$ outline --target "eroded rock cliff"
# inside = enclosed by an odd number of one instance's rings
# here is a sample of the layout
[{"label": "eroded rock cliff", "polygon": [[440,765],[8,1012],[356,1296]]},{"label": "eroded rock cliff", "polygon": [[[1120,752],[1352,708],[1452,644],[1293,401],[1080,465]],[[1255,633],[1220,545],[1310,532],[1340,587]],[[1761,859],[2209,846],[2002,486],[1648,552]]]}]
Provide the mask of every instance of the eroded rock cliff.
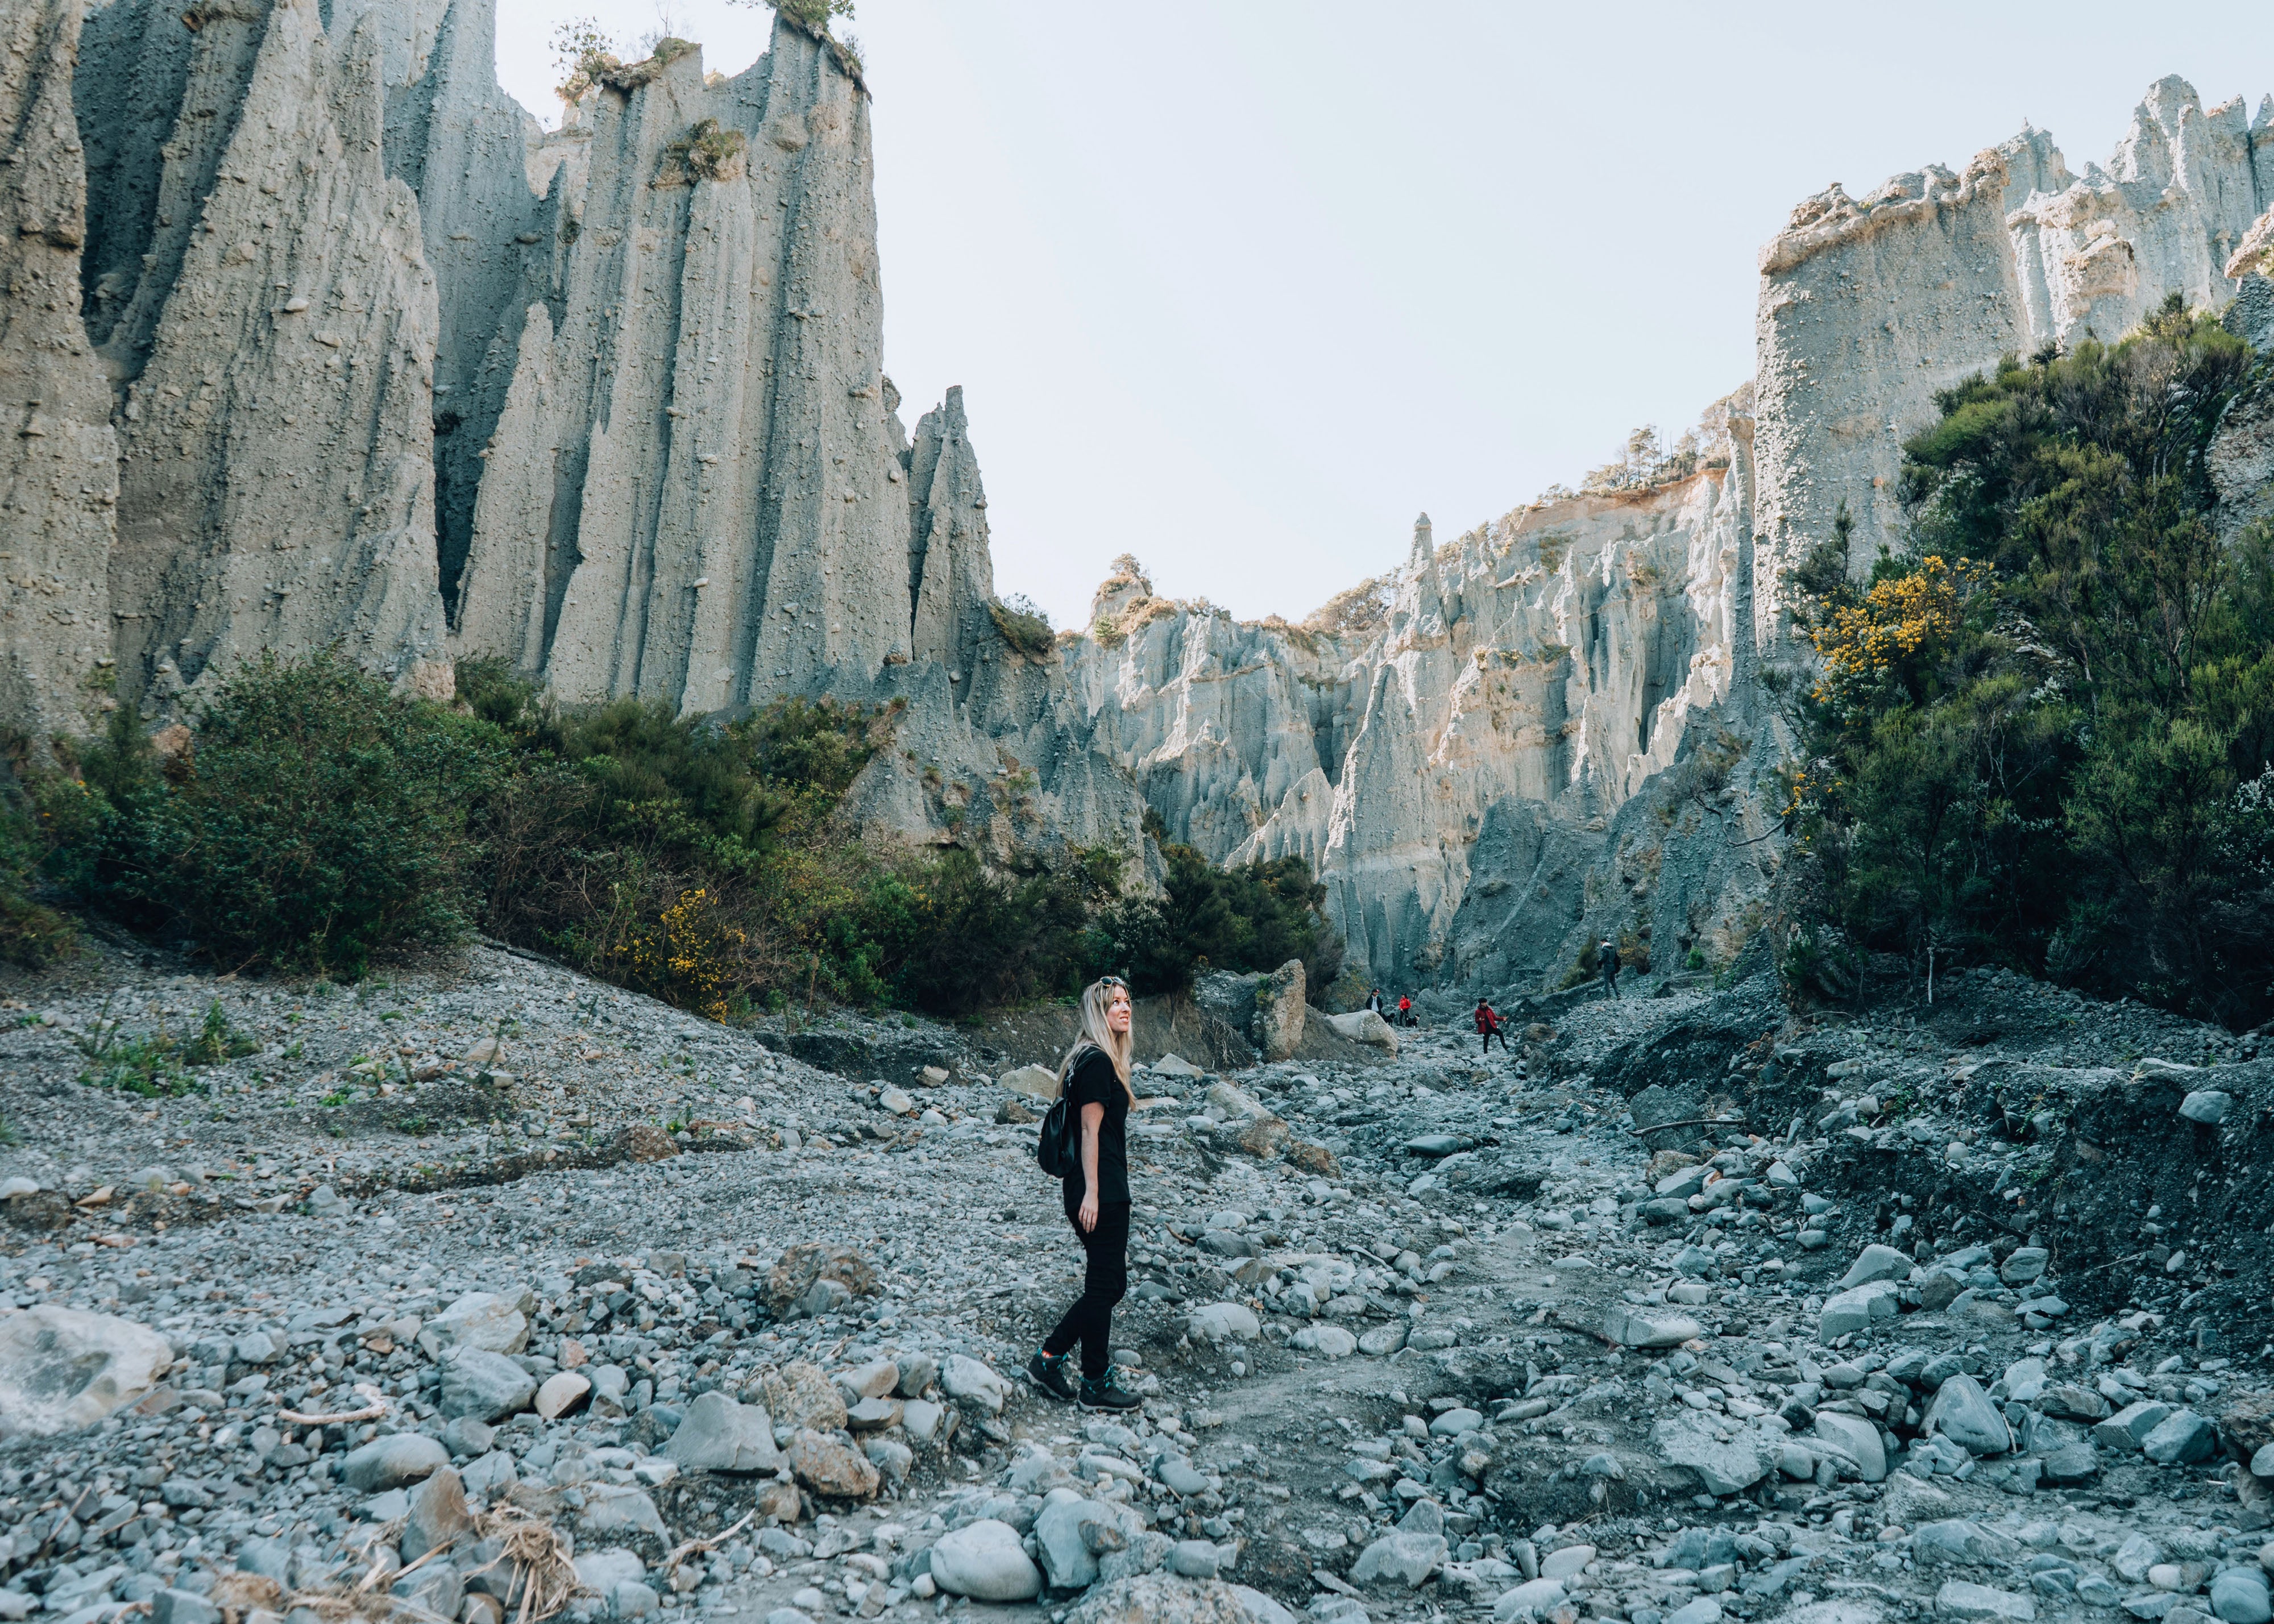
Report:
[{"label": "eroded rock cliff", "polygon": [[0,19],[0,140],[11,160],[0,172],[0,720],[35,746],[53,734],[85,732],[95,701],[90,685],[110,654],[104,583],[117,486],[117,442],[109,423],[109,395],[80,320],[79,251],[84,238],[86,171],[69,94],[81,21],[79,0],[12,5]]},{"label": "eroded rock cliff", "polygon": [[415,198],[382,164],[379,34],[368,19],[328,34],[313,0],[277,0],[269,10],[237,120],[120,411],[121,496],[109,587],[121,663],[163,698],[237,656],[332,646],[425,692],[450,691],[433,542],[432,420],[437,290],[424,257]]},{"label": "eroded rock cliff", "polygon": [[2114,341],[2174,293],[2196,307],[2219,308],[2241,291],[2233,259],[2255,221],[2274,204],[2274,96],[2250,119],[2240,97],[2208,111],[2186,81],[2169,77],[2152,85],[2108,165],[2074,176],[2049,134],[2031,129],[1972,159],[1961,174],[1937,166],[1894,177],[1859,201],[1836,184],[1803,203],[1763,253],[1757,338],[1762,535],[1759,635],[1770,644],[1785,639],[1780,581],[1811,548],[1831,538],[1841,508],[1856,522],[1850,565],[1859,575],[1902,525],[1896,486],[1902,440],[1932,421],[1934,394],[2010,355],[2091,336]]}]

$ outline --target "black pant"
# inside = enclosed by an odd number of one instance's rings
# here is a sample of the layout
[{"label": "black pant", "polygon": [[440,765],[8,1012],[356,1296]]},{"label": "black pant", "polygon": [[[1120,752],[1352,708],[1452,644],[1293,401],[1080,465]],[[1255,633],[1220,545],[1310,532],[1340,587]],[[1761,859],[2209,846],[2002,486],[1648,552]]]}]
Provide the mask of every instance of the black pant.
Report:
[{"label": "black pant", "polygon": [[1483,1041],[1481,1053],[1488,1055],[1491,1041],[1496,1037],[1501,1041],[1504,1053],[1509,1050],[1504,1031],[1497,1026],[1481,1034]]},{"label": "black pant", "polygon": [[1616,981],[1618,973],[1616,969],[1611,969],[1605,972],[1602,978],[1605,986],[1609,995],[1615,999],[1620,996],[1617,990]]},{"label": "black pant", "polygon": [[1100,1202],[1096,1228],[1084,1233],[1077,1220],[1081,1188],[1071,1179],[1064,1184],[1064,1207],[1087,1256],[1083,1291],[1042,1345],[1045,1353],[1053,1357],[1064,1355],[1079,1341],[1082,1349],[1081,1367],[1085,1379],[1102,1380],[1111,1361],[1110,1329],[1112,1309],[1126,1295],[1127,1281],[1126,1252],[1131,1215],[1130,1202]]}]

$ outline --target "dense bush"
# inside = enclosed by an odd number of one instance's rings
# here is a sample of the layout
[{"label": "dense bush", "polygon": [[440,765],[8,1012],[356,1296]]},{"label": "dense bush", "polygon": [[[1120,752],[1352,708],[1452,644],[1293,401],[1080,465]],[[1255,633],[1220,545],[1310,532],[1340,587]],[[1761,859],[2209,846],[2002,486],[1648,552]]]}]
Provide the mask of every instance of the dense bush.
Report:
[{"label": "dense bush", "polygon": [[139,927],[190,938],[207,959],[231,967],[274,966],[354,976],[380,950],[458,940],[469,929],[478,848],[469,818],[500,770],[503,741],[491,730],[443,708],[391,694],[385,685],[329,654],[296,664],[267,656],[229,679],[197,713],[190,743],[163,763],[124,724],[87,755],[76,780],[47,784],[41,797],[78,892]]},{"label": "dense bush", "polygon": [[1073,990],[1099,972],[1118,969],[1148,989],[1185,985],[1196,963],[1264,969],[1299,956],[1333,974],[1316,886],[1299,861],[1219,872],[1188,847],[1168,846],[1165,896],[1123,895],[1124,853],[1079,851],[1060,868],[1024,875],[990,871],[968,850],[872,852],[840,831],[832,814],[895,726],[899,709],[791,700],[722,726],[629,700],[576,710],[552,707],[497,661],[465,661],[456,707],[405,697],[327,656],[303,664],[266,659],[237,673],[194,718],[186,746],[161,760],[124,712],[67,774],[26,778],[0,829],[0,952],[34,960],[70,922],[33,899],[39,883],[220,962],[355,975],[385,949],[448,943],[476,928],[717,1019],[793,1000],[900,1004],[947,1017]]},{"label": "dense bush", "polygon": [[40,867],[49,843],[43,836],[41,816],[14,773],[0,778],[0,961],[35,968],[73,956],[79,951],[79,932],[72,920],[37,898]]},{"label": "dense bush", "polygon": [[1270,971],[1294,958],[1305,961],[1307,985],[1321,993],[1342,971],[1342,949],[1320,910],[1326,892],[1299,857],[1219,869],[1193,846],[1164,840],[1165,828],[1155,814],[1147,814],[1147,834],[1160,843],[1167,872],[1162,898],[1133,897],[1102,912],[1092,929],[1091,959],[1100,966],[1119,969],[1140,994],[1176,990],[1189,985],[1195,970]]},{"label": "dense bush", "polygon": [[2172,303],[2129,339],[2005,365],[1942,395],[1940,421],[1907,444],[1902,491],[1913,521],[1907,553],[1877,560],[1868,583],[1849,584],[1844,527],[1804,569],[1806,628],[1822,661],[1818,681],[1798,700],[1809,757],[1793,774],[1791,811],[1810,855],[1815,910],[1857,948],[1901,952],[1923,981],[1946,965],[1992,961],[2244,1026],[2274,1013],[2274,536],[2266,525],[2222,542],[2202,455],[2221,413],[2241,389],[2274,387],[2274,372],[2228,333]]}]

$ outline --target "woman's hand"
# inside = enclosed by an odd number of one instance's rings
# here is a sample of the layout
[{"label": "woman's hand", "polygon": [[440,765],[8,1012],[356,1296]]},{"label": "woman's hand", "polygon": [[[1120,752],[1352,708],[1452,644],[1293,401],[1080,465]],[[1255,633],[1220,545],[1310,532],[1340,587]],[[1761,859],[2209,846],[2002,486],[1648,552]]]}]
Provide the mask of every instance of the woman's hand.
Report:
[{"label": "woman's hand", "polygon": [[1084,1233],[1094,1232],[1099,1215],[1099,1201],[1094,1186],[1086,1192],[1078,1208],[1078,1223]]}]

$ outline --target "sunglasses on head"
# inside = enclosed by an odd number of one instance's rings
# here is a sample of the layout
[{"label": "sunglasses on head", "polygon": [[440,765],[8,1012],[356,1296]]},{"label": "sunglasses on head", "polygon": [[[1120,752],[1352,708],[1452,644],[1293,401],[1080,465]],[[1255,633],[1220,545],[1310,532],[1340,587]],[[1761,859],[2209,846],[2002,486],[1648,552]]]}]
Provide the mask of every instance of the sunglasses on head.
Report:
[{"label": "sunglasses on head", "polygon": [[1121,989],[1126,991],[1129,989],[1127,983],[1119,977],[1109,974],[1098,977],[1098,984],[1103,987]]}]

